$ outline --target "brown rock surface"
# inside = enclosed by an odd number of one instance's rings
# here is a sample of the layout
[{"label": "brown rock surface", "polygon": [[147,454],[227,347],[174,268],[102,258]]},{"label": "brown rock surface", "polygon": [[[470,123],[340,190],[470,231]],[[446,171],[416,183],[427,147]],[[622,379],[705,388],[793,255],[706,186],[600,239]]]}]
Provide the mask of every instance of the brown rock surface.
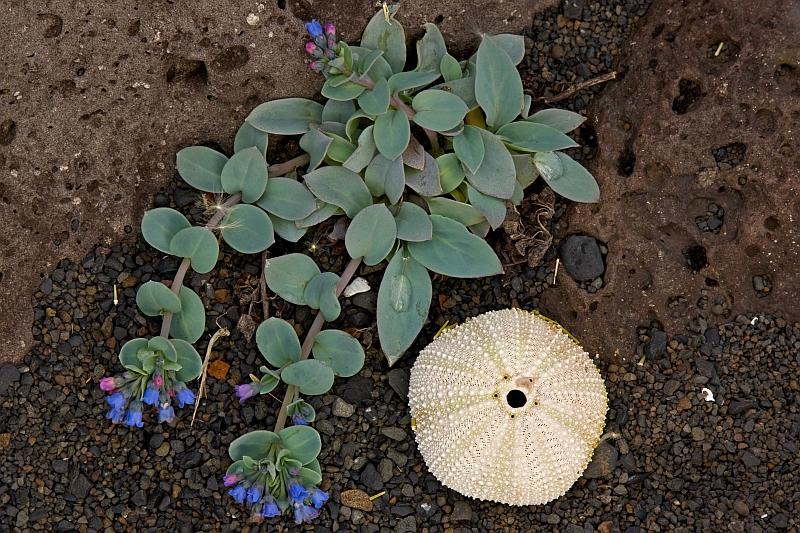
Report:
[{"label": "brown rock surface", "polygon": [[[4,229],[0,249],[0,362],[19,359],[32,344],[30,300],[42,278],[61,258],[80,259],[92,245],[136,234],[142,212],[151,205],[151,196],[173,178],[175,152],[186,145],[213,140],[230,149],[236,128],[255,105],[270,99],[288,96],[314,96],[321,83],[305,66],[302,54],[303,18],[324,16],[340,24],[345,39],[356,40],[375,7],[373,0],[346,0],[321,3],[279,1],[247,4],[228,1],[204,2],[53,1],[13,2],[0,10],[0,186],[0,222]],[[533,9],[553,4],[555,0],[508,0],[502,3],[477,0],[467,3],[446,0],[435,3],[408,2],[398,16],[413,36],[423,21],[441,21],[447,39],[462,50],[478,35],[464,28],[493,32],[517,32],[531,23]]]},{"label": "brown rock surface", "polygon": [[[542,310],[558,319],[590,348],[608,358],[632,359],[636,348],[636,327],[644,320],[658,320],[668,332],[676,332],[698,315],[712,324],[727,320],[739,313],[783,311],[787,319],[800,320],[797,302],[800,297],[800,203],[797,199],[800,186],[800,5],[778,1],[741,3],[718,0],[703,3],[657,0],[632,40],[623,78],[608,87],[592,108],[600,153],[589,167],[601,184],[602,198],[598,205],[572,206],[559,235],[589,234],[608,244],[605,286],[594,295],[582,290],[565,274],[559,274],[560,288],[545,293]],[[709,213],[711,203],[723,208],[722,224],[715,233],[707,227],[717,225]]]}]

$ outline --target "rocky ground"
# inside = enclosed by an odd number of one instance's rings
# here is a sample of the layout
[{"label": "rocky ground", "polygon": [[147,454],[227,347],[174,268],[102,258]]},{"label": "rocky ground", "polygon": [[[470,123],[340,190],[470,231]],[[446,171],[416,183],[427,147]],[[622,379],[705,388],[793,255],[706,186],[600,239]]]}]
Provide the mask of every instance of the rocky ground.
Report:
[{"label": "rocky ground", "polygon": [[[312,398],[318,417],[315,426],[323,436],[323,487],[332,491],[331,501],[310,531],[464,532],[471,531],[731,531],[754,532],[797,528],[800,412],[796,399],[800,388],[800,328],[773,315],[741,314],[718,328],[696,317],[684,332],[668,336],[658,323],[649,324],[643,310],[640,324],[630,324],[639,360],[623,365],[598,359],[609,394],[608,433],[586,473],[563,498],[544,506],[515,508],[465,499],[440,485],[425,467],[413,441],[405,394],[414,351],[390,371],[371,342],[374,335],[374,292],[347,300],[338,326],[354,328],[367,348],[367,365],[358,376],[337,382],[330,395]],[[209,332],[226,326],[233,334],[215,345],[219,360],[193,427],[190,412],[183,412],[175,426],[158,426],[148,421],[142,431],[113,426],[107,420],[98,378],[121,370],[115,353],[126,339],[156,332],[159,324],[138,314],[134,303],[135,289],[141,282],[171,278],[178,265],[135,239],[95,248],[79,263],[63,261],[42,282],[34,298],[34,347],[21,365],[0,368],[0,531],[54,530],[206,531],[235,530],[268,531],[297,530],[285,521],[252,527],[219,483],[228,464],[227,443],[248,430],[271,427],[278,402],[267,397],[239,406],[232,387],[260,365],[255,347],[235,327],[243,313],[261,320],[260,305],[247,303],[259,274],[258,260],[226,252],[219,266],[208,276],[191,275],[189,282],[207,303]],[[537,17],[528,33],[534,42],[523,69],[527,87],[535,95],[549,95],[610,70],[649,2],[609,0],[592,4],[571,0]],[[435,280],[431,320],[417,344],[424,344],[444,322],[511,305],[532,309],[552,288],[556,247],[551,247],[537,266],[511,265],[504,276],[475,281]],[[302,243],[327,270],[342,269],[343,245],[329,240],[325,229]],[[174,184],[151,199],[155,206],[172,205],[193,216],[199,216],[198,198]],[[307,328],[312,320],[306,309],[285,305],[277,298],[271,302],[271,314],[293,320]],[[591,127],[580,130],[584,158],[597,151]],[[563,103],[581,111],[591,103],[592,90]],[[367,505],[353,501],[353,490],[382,495]],[[602,268],[608,249],[597,245],[594,267]],[[554,221],[561,219],[566,207],[556,203]],[[365,274],[375,287],[380,274]],[[114,304],[113,285],[117,284],[119,303]],[[586,280],[582,290],[599,290]],[[202,354],[207,337],[197,345]]]}]

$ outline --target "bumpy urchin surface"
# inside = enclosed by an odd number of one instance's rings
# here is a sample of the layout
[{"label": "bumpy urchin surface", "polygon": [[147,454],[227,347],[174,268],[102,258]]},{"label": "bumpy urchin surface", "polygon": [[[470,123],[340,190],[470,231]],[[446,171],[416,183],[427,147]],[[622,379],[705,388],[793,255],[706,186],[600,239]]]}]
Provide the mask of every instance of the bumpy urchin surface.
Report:
[{"label": "bumpy urchin surface", "polygon": [[421,352],[411,371],[409,402],[419,448],[430,471],[446,486],[466,496],[513,505],[528,505],[545,503],[562,496],[580,476],[591,458],[603,428],[608,403],[603,379],[587,353],[559,326],[535,313],[514,309],[486,313],[442,334]]}]

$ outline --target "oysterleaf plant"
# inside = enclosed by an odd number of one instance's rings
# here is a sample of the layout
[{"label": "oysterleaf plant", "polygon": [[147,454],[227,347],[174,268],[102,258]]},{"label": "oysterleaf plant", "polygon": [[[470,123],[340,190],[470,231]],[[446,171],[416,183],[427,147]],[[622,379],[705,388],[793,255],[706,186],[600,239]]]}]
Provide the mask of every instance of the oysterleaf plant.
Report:
[{"label": "oysterleaf plant", "polygon": [[[290,512],[298,524],[313,519],[329,496],[319,488],[321,438],[308,424],[315,420],[314,408],[300,397],[327,393],[337,377],[353,377],[363,366],[365,355],[360,343],[347,332],[323,327],[341,315],[339,297],[362,263],[372,266],[387,262],[377,296],[377,328],[382,350],[390,366],[410,347],[427,319],[432,293],[431,272],[464,279],[502,274],[502,264],[484,237],[502,224],[508,209],[523,202],[524,190],[540,176],[556,192],[573,201],[596,202],[600,193],[594,177],[562,150],[578,146],[567,134],[585,120],[571,111],[547,109],[530,114],[531,97],[525,94],[516,66],[524,56],[524,38],[514,35],[483,35],[476,54],[461,62],[449,54],[439,28],[429,23],[416,46],[417,66],[406,71],[405,32],[393,15],[397,7],[385,7],[368,24],[358,46],[338,41],[334,24],[307,23],[310,68],[326,77],[321,90],[325,104],[297,97],[266,102],[253,109],[236,135],[232,157],[203,146],[186,147],[177,154],[177,170],[185,182],[199,190],[221,196],[205,226],[192,226],[182,213],[170,208],[151,209],[143,216],[142,235],[157,250],[183,259],[171,286],[149,281],[139,287],[135,301],[144,315],[163,317],[160,336],[129,340],[118,355],[126,373],[102,379],[112,422],[141,427],[143,405],[157,406],[159,421],[172,421],[175,408],[196,402],[186,384],[202,372],[201,358],[192,345],[205,331],[205,311],[199,296],[182,282],[189,269],[204,275],[216,267],[220,240],[242,254],[266,251],[278,237],[296,243],[312,228],[334,216],[349,219],[344,242],[351,259],[341,274],[321,271],[312,258],[298,252],[268,259],[263,268],[269,290],[290,303],[318,311],[302,343],[291,323],[279,318],[268,318],[256,328],[256,344],[265,361],[260,376],[235,388],[240,401],[272,392],[283,383],[287,387],[274,430],[248,432],[229,445],[232,462],[223,480],[232,498],[250,507],[255,521]],[[269,134],[297,136],[304,154],[285,163],[267,164]]]}]

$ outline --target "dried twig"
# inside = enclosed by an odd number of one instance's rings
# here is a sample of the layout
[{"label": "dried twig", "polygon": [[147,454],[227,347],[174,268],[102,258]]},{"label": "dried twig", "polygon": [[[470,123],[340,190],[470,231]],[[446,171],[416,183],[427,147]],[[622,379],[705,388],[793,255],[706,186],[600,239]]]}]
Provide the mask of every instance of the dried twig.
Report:
[{"label": "dried twig", "polygon": [[266,283],[266,264],[268,260],[268,252],[266,249],[262,254],[261,263],[262,271],[259,282],[260,288],[260,293],[263,313],[262,320],[263,322],[269,318],[269,302]]},{"label": "dried twig", "polygon": [[575,94],[587,88],[607,82],[611,80],[616,79],[617,73],[615,70],[610,72],[583,82],[579,83],[556,95],[551,97],[540,97],[538,100],[548,104],[555,103],[570,98]]},{"label": "dried twig", "polygon": [[229,330],[225,328],[222,328],[215,332],[209,341],[202,367],[201,374],[201,382],[199,387],[191,422],[189,427],[193,426],[200,403],[204,393],[204,388],[207,377],[207,370],[214,345],[219,338],[228,336],[230,334]]}]

